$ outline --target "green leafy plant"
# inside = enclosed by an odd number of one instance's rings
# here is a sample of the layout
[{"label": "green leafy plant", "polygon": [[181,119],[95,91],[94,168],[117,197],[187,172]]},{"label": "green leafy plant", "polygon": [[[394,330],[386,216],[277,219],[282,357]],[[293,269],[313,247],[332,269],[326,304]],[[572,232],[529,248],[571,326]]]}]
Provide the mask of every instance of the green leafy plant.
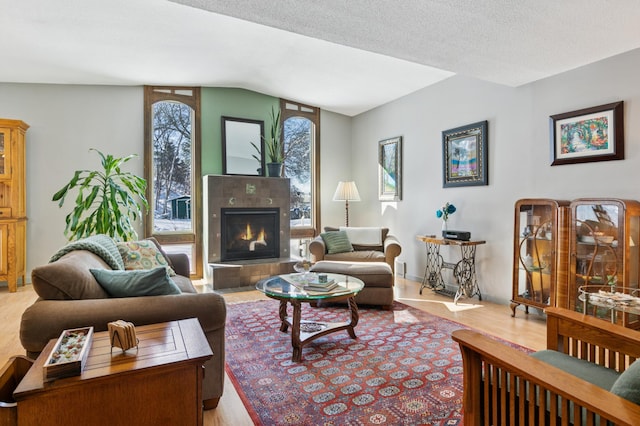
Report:
[{"label": "green leafy plant", "polygon": [[[280,113],[280,109],[276,112],[274,107],[272,107],[270,117],[271,115],[271,129],[269,137],[263,137],[265,144],[265,159],[267,163],[283,163],[284,159],[283,153],[284,151],[281,136]],[[260,148],[255,143],[251,142],[251,143],[258,152],[261,153]],[[259,161],[258,157],[254,155],[254,158]]]},{"label": "green leafy plant", "polygon": [[106,234],[117,240],[133,240],[138,237],[132,222],[142,216],[141,207],[149,207],[145,196],[146,180],[131,173],[122,171],[121,166],[136,156],[135,154],[120,158],[104,154],[97,149],[90,149],[97,152],[101,159],[102,170],[77,170],[70,181],[53,195],[52,201],[57,202],[59,207],[63,206],[66,197],[72,190],[77,188],[78,192],[73,210],[66,217],[65,236],[71,241],[87,237],[91,235]]}]

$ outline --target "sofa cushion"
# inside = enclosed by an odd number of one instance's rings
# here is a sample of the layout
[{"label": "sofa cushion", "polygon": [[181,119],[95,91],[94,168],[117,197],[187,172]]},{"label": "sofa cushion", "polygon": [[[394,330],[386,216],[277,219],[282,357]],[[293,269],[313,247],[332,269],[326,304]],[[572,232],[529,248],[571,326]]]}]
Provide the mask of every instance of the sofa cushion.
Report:
[{"label": "sofa cushion", "polygon": [[354,250],[345,231],[333,231],[320,234],[327,248],[327,253],[332,254],[338,253],[351,252]]},{"label": "sofa cushion", "polygon": [[636,404],[640,404],[640,361],[636,360],[621,374],[610,389],[611,392]]},{"label": "sofa cushion", "polygon": [[[384,243],[389,233],[389,229],[385,227],[381,228],[364,228],[367,229],[376,229],[380,230],[380,235],[381,241],[379,245],[369,244],[364,241],[361,242],[356,239],[351,239],[351,235],[347,234],[355,251],[364,250],[384,251]],[[342,230],[344,230],[348,227],[326,227],[323,229],[327,232]],[[358,229],[358,227],[352,227],[349,229]],[[358,238],[357,236],[354,238]]]},{"label": "sofa cushion", "polygon": [[85,250],[75,250],[66,254],[56,261],[33,269],[31,275],[33,288],[42,299],[58,300],[101,299],[109,297],[108,293],[100,286],[89,270],[90,268],[99,269],[110,269],[104,260],[92,252]]},{"label": "sofa cushion", "polygon": [[124,263],[124,270],[149,270],[157,267],[162,266],[168,269],[169,275],[174,276],[175,272],[171,267],[166,257],[158,247],[154,241],[148,240],[117,242],[117,246]]},{"label": "sofa cushion", "polygon": [[382,233],[380,227],[341,227],[338,229],[345,231],[348,237],[352,244],[367,246],[376,246],[378,247],[382,245]]},{"label": "sofa cushion", "polygon": [[314,264],[311,269],[312,272],[320,272],[341,274],[355,277],[361,279],[365,284],[366,288],[376,287],[389,288],[393,287],[394,283],[392,271],[389,265],[384,262],[358,262],[332,261],[319,261]]},{"label": "sofa cushion", "polygon": [[616,370],[607,368],[591,362],[570,356],[564,353],[552,350],[542,350],[531,354],[531,356],[554,366],[564,371],[602,388],[610,391],[612,386],[616,381],[620,375]]},{"label": "sofa cushion", "polygon": [[385,262],[385,255],[382,251],[366,250],[360,250],[356,251],[331,254],[326,254],[324,257],[325,260],[336,261],[363,262]]},{"label": "sofa cushion", "polygon": [[153,296],[175,294],[179,294],[182,292],[169,276],[166,266],[160,266],[153,269],[145,270],[116,271],[101,269],[89,269],[98,282],[107,292],[112,297],[124,297]]},{"label": "sofa cushion", "polygon": [[171,276],[172,281],[178,286],[182,293],[198,293],[192,282],[190,278],[180,275]]}]

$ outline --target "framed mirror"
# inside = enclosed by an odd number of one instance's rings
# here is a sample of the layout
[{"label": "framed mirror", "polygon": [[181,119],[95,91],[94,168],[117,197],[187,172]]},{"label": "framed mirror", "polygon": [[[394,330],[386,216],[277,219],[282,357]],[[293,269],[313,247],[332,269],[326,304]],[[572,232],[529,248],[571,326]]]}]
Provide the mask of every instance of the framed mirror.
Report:
[{"label": "framed mirror", "polygon": [[223,174],[228,175],[264,176],[265,167],[264,144],[264,121],[230,117],[222,116],[222,143],[223,165]]}]

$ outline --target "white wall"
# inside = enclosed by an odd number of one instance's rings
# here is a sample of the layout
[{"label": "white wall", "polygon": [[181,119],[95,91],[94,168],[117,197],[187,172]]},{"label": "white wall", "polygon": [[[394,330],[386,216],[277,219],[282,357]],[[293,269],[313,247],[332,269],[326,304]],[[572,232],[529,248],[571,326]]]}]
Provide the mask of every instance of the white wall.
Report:
[{"label": "white wall", "polygon": [[139,175],[143,175],[143,87],[48,85],[20,84],[0,84],[0,117],[23,120],[30,125],[27,135],[27,281],[30,282],[31,268],[46,263],[52,254],[67,242],[64,232],[66,215],[71,211],[74,199],[67,200],[61,209],[51,199],[53,194],[70,180],[75,170],[100,168],[100,157],[88,149],[95,148],[105,153],[121,156],[136,154],[140,157],[127,162],[127,170]]},{"label": "white wall", "polygon": [[[486,240],[487,244],[479,247],[477,253],[478,277],[483,299],[507,304],[511,296],[511,277],[513,242],[513,207],[517,199],[530,197],[570,199],[581,197],[611,197],[640,199],[637,183],[640,179],[640,120],[640,49],[632,52],[518,88],[510,88],[461,76],[456,76],[353,118],[352,176],[358,184],[363,201],[352,205],[351,223],[362,226],[386,225],[400,240],[404,249],[399,259],[407,263],[407,275],[421,280],[426,262],[424,244],[416,240],[416,235],[440,233],[440,223],[434,212],[447,201],[454,203],[459,210],[450,218],[450,229],[469,230],[473,238]],[[624,100],[625,140],[625,160],[550,167],[549,115],[615,102]],[[442,131],[482,120],[489,121],[489,186],[442,188]],[[396,203],[381,203],[378,199],[377,170],[377,141],[395,136],[403,136],[403,200]],[[459,254],[441,250],[451,261]]]},{"label": "white wall", "polygon": [[321,183],[321,192],[320,196],[321,202],[321,226],[339,226],[344,224],[345,218],[345,206],[344,202],[331,201],[339,181],[348,181],[353,179],[351,163],[352,161],[350,145],[352,137],[351,132],[351,118],[346,116],[322,110],[320,119],[321,127],[321,165],[320,169]]}]

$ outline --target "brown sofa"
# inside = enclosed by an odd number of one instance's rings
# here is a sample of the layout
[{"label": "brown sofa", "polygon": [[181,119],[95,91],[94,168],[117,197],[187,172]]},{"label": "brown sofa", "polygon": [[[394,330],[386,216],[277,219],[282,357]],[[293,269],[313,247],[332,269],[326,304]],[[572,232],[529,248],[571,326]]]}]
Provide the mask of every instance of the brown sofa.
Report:
[{"label": "brown sofa", "polygon": [[183,293],[169,295],[111,298],[96,281],[89,269],[111,269],[102,257],[89,250],[73,250],[54,262],[35,268],[32,272],[32,282],[34,289],[40,297],[23,313],[20,328],[20,338],[28,357],[36,358],[50,339],[57,338],[64,329],[93,326],[96,332],[107,330],[108,322],[121,319],[140,325],[190,318],[194,317],[198,319],[213,352],[213,357],[205,363],[205,375],[203,389],[204,409],[216,408],[223,391],[225,358],[225,335],[226,305],[223,297],[216,293],[198,293],[189,278],[189,260],[185,254],[167,254],[166,258],[177,275],[171,277]]},{"label": "brown sofa", "polygon": [[[389,234],[389,228],[380,228],[381,236],[380,245],[362,244],[355,240],[351,241],[354,251],[329,254],[325,243],[321,236],[316,237],[309,245],[309,250],[312,256],[312,262],[327,261],[366,262],[384,262],[388,264],[391,269],[392,273],[395,273],[395,259],[401,252],[401,247],[398,239],[394,236]],[[337,231],[341,228],[325,227],[325,232]]]}]

